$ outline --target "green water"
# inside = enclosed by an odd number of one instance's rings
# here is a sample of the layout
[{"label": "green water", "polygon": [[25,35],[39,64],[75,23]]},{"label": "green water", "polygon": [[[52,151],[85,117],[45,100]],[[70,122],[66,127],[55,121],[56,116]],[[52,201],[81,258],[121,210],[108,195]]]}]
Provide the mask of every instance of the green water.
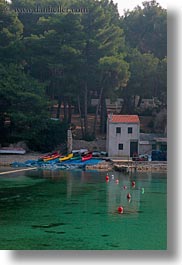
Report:
[{"label": "green water", "polygon": [[[166,173],[159,174],[143,173],[130,176],[114,172],[114,180],[111,180],[111,172],[109,182],[104,181],[106,174],[102,172],[62,171],[41,171],[36,171],[0,176],[0,249],[37,250],[116,250],[159,250],[167,248],[167,219],[166,214],[167,188]],[[123,206],[124,210],[124,214],[118,214],[117,210],[119,206]],[[132,196],[130,201],[126,198],[129,192]],[[136,186],[132,188],[131,181],[136,181]],[[114,181],[119,178],[119,185]],[[127,185],[127,189],[122,188]]]}]

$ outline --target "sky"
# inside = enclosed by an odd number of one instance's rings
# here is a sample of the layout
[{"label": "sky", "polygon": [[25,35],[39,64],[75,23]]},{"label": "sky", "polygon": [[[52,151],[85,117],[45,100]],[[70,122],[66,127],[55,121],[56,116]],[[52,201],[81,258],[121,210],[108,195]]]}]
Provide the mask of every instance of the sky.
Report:
[{"label": "sky", "polygon": [[[113,2],[118,4],[118,8],[120,15],[123,15],[124,13],[124,9],[126,9],[133,10],[137,5],[142,6],[142,2],[147,1],[151,1],[149,0],[113,0]],[[179,0],[156,0],[162,7],[168,9],[166,8],[170,8],[174,9],[177,8],[177,9],[181,7],[182,9],[182,2]]]}]

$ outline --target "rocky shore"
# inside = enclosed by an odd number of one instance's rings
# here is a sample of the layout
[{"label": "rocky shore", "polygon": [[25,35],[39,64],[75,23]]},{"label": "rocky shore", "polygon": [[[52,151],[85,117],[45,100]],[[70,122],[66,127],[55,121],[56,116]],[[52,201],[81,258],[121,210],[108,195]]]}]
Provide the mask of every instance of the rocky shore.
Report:
[{"label": "rocky shore", "polygon": [[110,160],[108,158],[108,162],[104,161],[96,165],[90,165],[86,166],[86,169],[91,169],[109,171],[113,170],[126,173],[135,172],[167,172],[167,162],[165,161],[157,162],[159,161],[136,162],[124,160],[116,160],[118,161]]},{"label": "rocky shore", "polygon": [[131,161],[133,162],[127,163],[129,162],[115,163],[113,165],[113,169],[116,171],[129,173],[132,172],[167,172],[167,162],[165,161],[159,161],[135,162]]},{"label": "rocky shore", "polygon": [[103,162],[101,162],[95,165],[86,165],[86,169],[91,170],[107,171],[109,171],[113,170],[113,166],[111,162],[107,162],[103,160]]}]

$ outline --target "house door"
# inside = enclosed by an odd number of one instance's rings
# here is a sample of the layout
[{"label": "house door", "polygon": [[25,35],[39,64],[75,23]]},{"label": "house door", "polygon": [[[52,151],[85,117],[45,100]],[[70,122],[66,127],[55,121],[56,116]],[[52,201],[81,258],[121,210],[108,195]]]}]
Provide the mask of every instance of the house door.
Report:
[{"label": "house door", "polygon": [[133,157],[134,152],[136,154],[137,153],[138,155],[138,141],[131,141],[130,144],[130,157]]}]

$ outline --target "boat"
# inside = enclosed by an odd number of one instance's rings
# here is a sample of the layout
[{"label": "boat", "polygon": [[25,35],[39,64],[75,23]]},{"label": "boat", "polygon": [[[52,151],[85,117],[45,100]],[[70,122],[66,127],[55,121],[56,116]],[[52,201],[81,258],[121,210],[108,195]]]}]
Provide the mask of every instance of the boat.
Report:
[{"label": "boat", "polygon": [[88,153],[83,155],[82,158],[82,162],[85,161],[90,160],[92,157],[92,152],[90,152]]},{"label": "boat", "polygon": [[22,148],[5,147],[1,147],[0,150],[0,154],[25,154],[26,152],[27,151]]},{"label": "boat", "polygon": [[61,157],[59,159],[60,163],[61,162],[71,159],[73,157],[73,153],[68,154],[67,156]]},{"label": "boat", "polygon": [[59,153],[58,155],[54,155],[48,158],[44,158],[43,161],[46,162],[54,160],[60,157]]},{"label": "boat", "polygon": [[83,148],[82,149],[74,150],[72,150],[73,155],[76,154],[83,154],[90,151],[87,150],[89,149]]},{"label": "boat", "polygon": [[82,158],[80,154],[73,154],[73,157],[69,160],[81,160],[81,158]]},{"label": "boat", "polygon": [[42,161],[46,162],[56,159],[60,157],[60,154],[58,152],[54,152],[43,156],[38,159],[40,160],[44,160]]}]

